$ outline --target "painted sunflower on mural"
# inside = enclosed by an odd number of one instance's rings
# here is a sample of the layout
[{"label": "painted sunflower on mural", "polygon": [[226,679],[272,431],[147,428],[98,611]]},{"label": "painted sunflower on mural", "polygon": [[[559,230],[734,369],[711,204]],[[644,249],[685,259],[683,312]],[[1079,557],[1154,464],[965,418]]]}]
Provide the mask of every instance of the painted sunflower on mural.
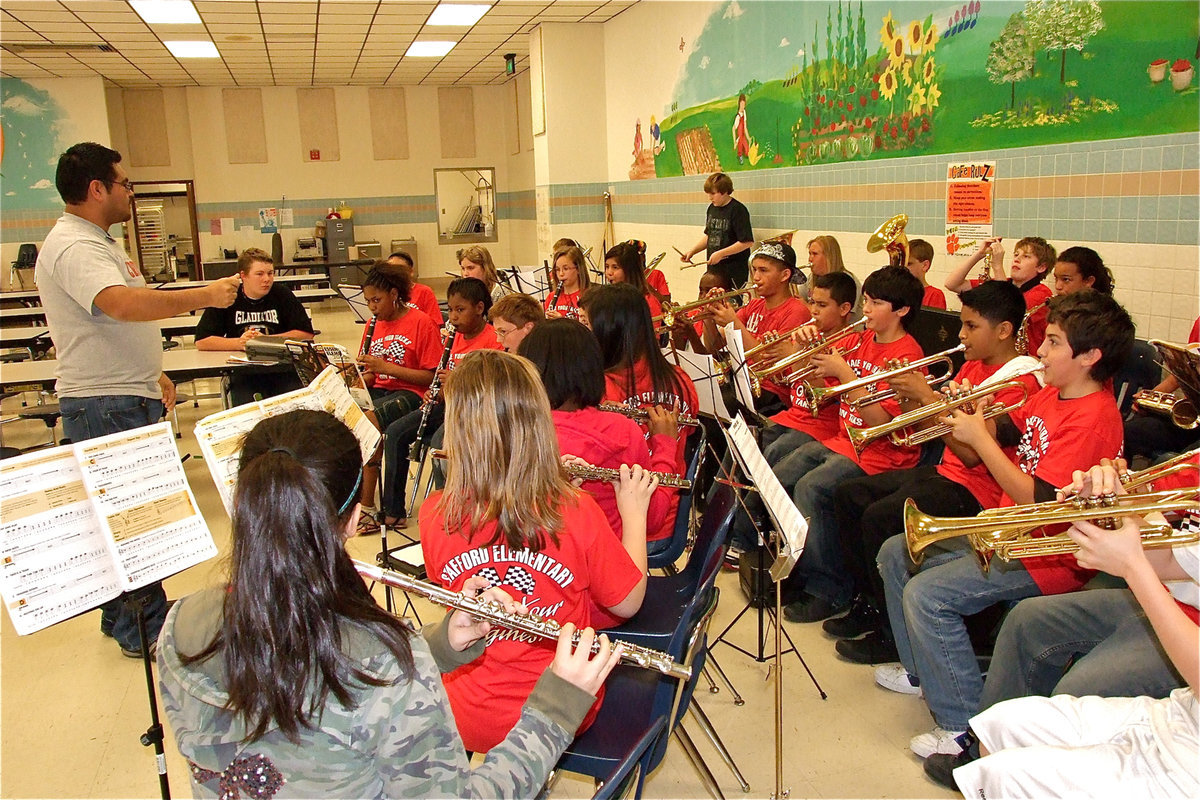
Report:
[{"label": "painted sunflower on mural", "polygon": [[921,47],[924,40],[924,34],[920,20],[914,20],[909,23],[907,30],[907,43],[909,48],[915,50]]},{"label": "painted sunflower on mural", "polygon": [[891,100],[897,91],[898,85],[897,79],[894,70],[888,69],[880,76],[879,83],[879,90],[880,94],[884,99]]},{"label": "painted sunflower on mural", "polygon": [[889,10],[883,19],[883,23],[880,30],[880,37],[881,41],[885,46],[897,37],[895,20]]},{"label": "painted sunflower on mural", "polygon": [[936,83],[930,83],[926,92],[926,102],[930,110],[938,106],[941,93]]},{"label": "painted sunflower on mural", "polygon": [[935,64],[934,59],[931,57],[925,61],[922,71],[922,78],[928,85],[932,80],[935,73]]},{"label": "painted sunflower on mural", "polygon": [[925,90],[922,85],[918,84],[913,87],[909,97],[909,108],[913,115],[920,115],[926,104]]},{"label": "painted sunflower on mural", "polygon": [[924,37],[922,43],[922,49],[929,52],[935,48],[938,40],[937,32],[937,26],[931,22],[929,26],[925,31]]}]

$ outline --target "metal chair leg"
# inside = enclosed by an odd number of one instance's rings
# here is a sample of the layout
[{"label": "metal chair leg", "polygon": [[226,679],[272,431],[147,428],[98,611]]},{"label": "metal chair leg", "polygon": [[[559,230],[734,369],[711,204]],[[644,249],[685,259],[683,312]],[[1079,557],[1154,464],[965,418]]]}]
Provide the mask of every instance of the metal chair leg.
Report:
[{"label": "metal chair leg", "polygon": [[694,698],[689,709],[714,748],[731,771],[741,787],[743,792],[749,792],[750,787],[734,761],[731,755],[708,718]]},{"label": "metal chair leg", "polygon": [[719,800],[726,800],[724,795],[707,765],[682,725],[680,724],[675,727],[673,734],[699,774],[703,782],[713,796]]},{"label": "metal chair leg", "polygon": [[[718,674],[726,685],[733,696],[734,705],[739,706],[743,706],[745,701],[722,668],[717,660],[710,649],[706,656],[705,673],[707,677],[707,670],[710,665]],[[712,682],[710,677],[710,692],[715,694],[719,692],[719,688]]]}]

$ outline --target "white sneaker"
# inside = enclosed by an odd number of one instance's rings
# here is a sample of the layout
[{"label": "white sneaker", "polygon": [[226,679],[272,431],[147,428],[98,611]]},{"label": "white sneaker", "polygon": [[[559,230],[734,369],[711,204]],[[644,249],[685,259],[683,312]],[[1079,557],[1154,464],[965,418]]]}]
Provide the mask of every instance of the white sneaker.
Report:
[{"label": "white sneaker", "polygon": [[898,693],[917,696],[922,696],[922,688],[914,683],[912,677],[900,663],[882,664],[876,668],[874,674],[875,681],[879,686]]},{"label": "white sneaker", "polygon": [[918,735],[910,739],[910,749],[918,756],[923,759],[933,754],[957,755],[962,752],[962,748],[956,739],[965,732],[947,730],[940,727],[936,727],[930,732]]}]

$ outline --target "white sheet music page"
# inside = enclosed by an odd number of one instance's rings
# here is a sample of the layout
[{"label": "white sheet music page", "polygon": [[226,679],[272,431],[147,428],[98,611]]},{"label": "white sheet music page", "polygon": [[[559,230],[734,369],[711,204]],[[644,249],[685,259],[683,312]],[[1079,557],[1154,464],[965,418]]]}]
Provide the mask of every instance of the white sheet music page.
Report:
[{"label": "white sheet music page", "polygon": [[26,635],[62,621],[120,595],[121,582],[85,486],[81,470],[73,448],[69,445],[6,459],[0,463],[0,590],[17,634]]},{"label": "white sheet music page", "polygon": [[234,487],[238,470],[238,462],[244,437],[264,416],[257,403],[249,403],[209,415],[198,422],[195,427],[196,439],[227,512],[231,513]]},{"label": "white sheet music page", "polygon": [[752,433],[740,413],[726,429],[732,450],[752,483],[758,490],[764,504],[777,524],[787,550],[793,561],[802,554],[808,531],[808,523],[796,506],[790,494],[785,490],[763,455]]},{"label": "white sheet music page", "polygon": [[722,328],[731,362],[734,366],[733,374],[736,397],[746,409],[755,409],[755,403],[746,362],[744,344],[740,333],[732,322]]},{"label": "white sheet music page", "polygon": [[318,400],[321,408],[339,419],[349,427],[359,441],[364,461],[375,451],[382,437],[380,432],[354,401],[335,367],[331,366],[325,370],[312,382],[308,388]]},{"label": "white sheet music page", "polygon": [[669,348],[663,348],[664,356],[672,363],[677,365],[693,380],[699,401],[699,413],[712,416],[727,424],[731,418],[723,399],[718,375],[714,366],[714,358],[710,355],[700,354],[687,350],[673,350]]},{"label": "white sheet music page", "polygon": [[217,547],[187,481],[170,425],[166,422],[79,443],[74,446],[82,469],[83,479],[98,513],[100,525],[112,537],[108,543],[120,571],[122,591],[130,590],[167,577],[217,555]]}]

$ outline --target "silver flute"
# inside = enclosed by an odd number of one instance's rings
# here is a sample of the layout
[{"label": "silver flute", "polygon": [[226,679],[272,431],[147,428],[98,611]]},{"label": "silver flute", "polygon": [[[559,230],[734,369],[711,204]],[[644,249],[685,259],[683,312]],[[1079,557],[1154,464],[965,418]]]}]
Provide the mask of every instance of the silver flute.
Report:
[{"label": "silver flute", "polygon": [[[509,612],[499,603],[452,591],[398,572],[356,560],[351,560],[360,575],[373,581],[424,597],[435,604],[460,610],[500,626],[549,639],[558,639],[561,627],[553,618],[543,618],[535,614],[522,615]],[[683,680],[691,679],[691,668],[676,662],[666,653],[621,641],[623,648],[622,661]],[[593,641],[591,651],[594,655],[600,651],[601,644],[598,638]],[[578,645],[580,635],[577,630],[572,637],[572,643]]]},{"label": "silver flute", "polygon": [[[635,408],[616,402],[607,401],[599,403],[598,408],[603,411],[617,413],[639,422],[647,422],[650,414],[646,408]],[[681,426],[688,426],[695,427],[701,424],[697,417],[680,412],[677,417],[677,424]]]},{"label": "silver flute", "polygon": [[[620,480],[620,469],[591,466],[583,466],[572,463],[562,465],[569,476],[583,480],[610,481]],[[686,491],[691,489],[692,482],[678,474],[645,470],[652,476],[658,478],[660,487],[677,489]],[[431,451],[432,458],[448,460],[449,456],[444,449],[435,449]]]}]

